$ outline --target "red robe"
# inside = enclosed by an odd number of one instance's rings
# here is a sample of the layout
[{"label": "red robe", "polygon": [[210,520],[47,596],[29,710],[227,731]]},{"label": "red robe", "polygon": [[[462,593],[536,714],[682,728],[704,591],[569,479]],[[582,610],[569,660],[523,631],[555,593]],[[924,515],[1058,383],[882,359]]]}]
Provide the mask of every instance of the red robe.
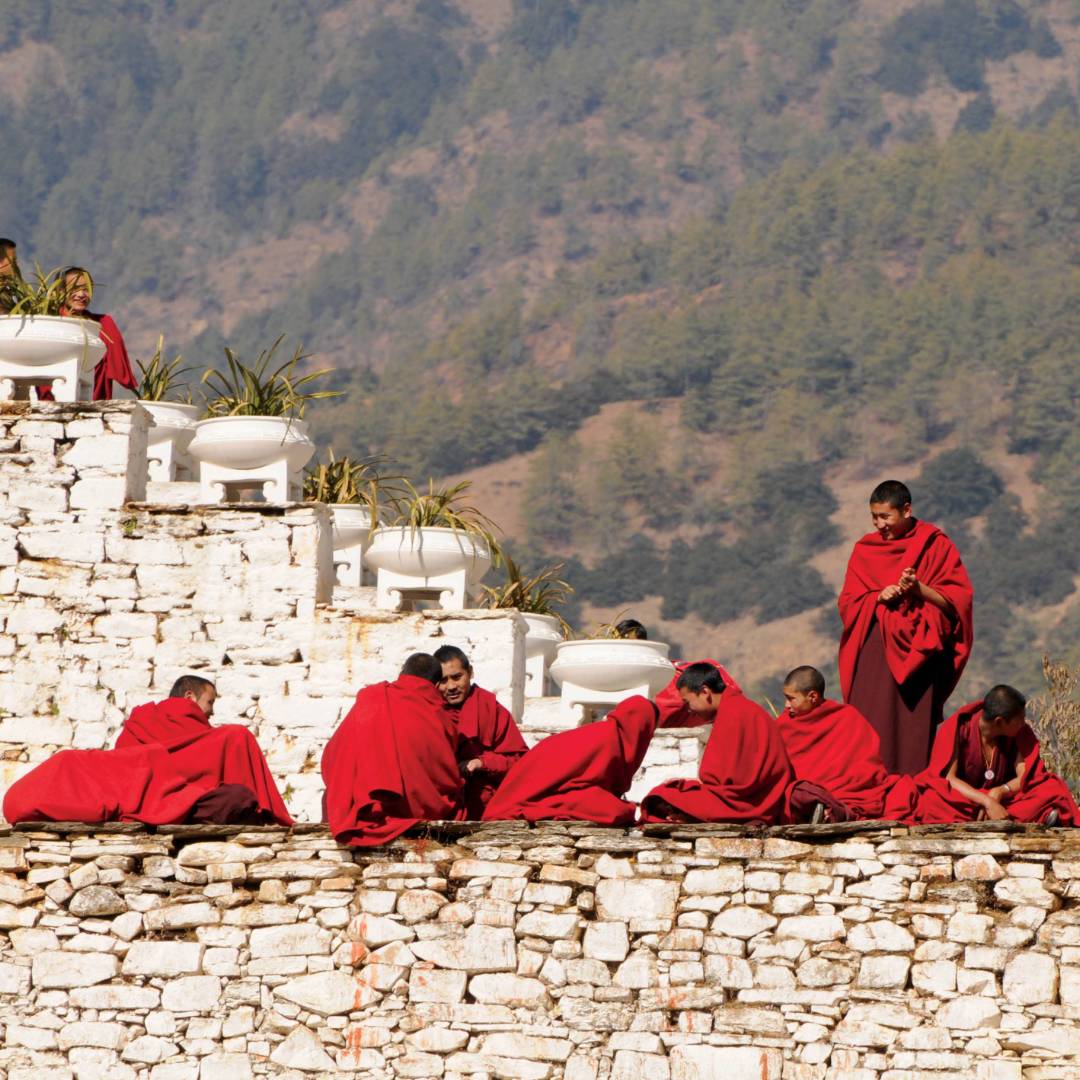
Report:
[{"label": "red robe", "polygon": [[150,825],[178,824],[187,820],[194,806],[211,789],[209,784],[185,778],[174,766],[168,753],[159,747],[132,747],[118,750],[66,750],[58,752],[13,784],[4,795],[3,814],[11,824],[27,821],[76,821],[94,824],[112,821],[140,822]]},{"label": "red robe", "polygon": [[[113,383],[117,382],[122,386],[137,393],[138,385],[133,373],[123,337],[113,318],[107,314],[98,314],[87,311],[79,316],[99,323],[99,335],[106,347],[105,354],[95,367],[92,401],[111,400]],[[36,387],[39,400],[47,401],[55,400],[50,386]],[[61,315],[68,315],[67,311],[62,308]]]},{"label": "red robe", "polygon": [[[902,539],[885,540],[876,532],[867,534],[854,545],[838,603],[843,626],[839,652],[839,671],[844,700],[856,706],[880,734],[882,758],[890,769],[914,774],[926,765],[933,729],[941,720],[941,708],[958,683],[971,651],[973,589],[956,547],[936,526],[920,521]],[[914,567],[920,581],[942,594],[955,609],[955,620],[934,605],[909,595],[889,606],[878,602],[878,594],[886,587],[897,583],[904,568]]]},{"label": "red robe", "polygon": [[[679,662],[674,665],[676,673],[670,683],[655,695],[655,701],[660,713],[659,728],[704,726],[709,721],[691,713],[680,696],[676,683],[691,662]],[[717,668],[725,684],[725,694],[730,693],[742,694],[739,685],[720,663],[714,660],[699,661],[707,663]]]},{"label": "red robe", "polygon": [[605,719],[544,738],[512,767],[485,809],[484,820],[581,820],[606,825],[633,825],[636,805],[622,798],[645,755],[658,721],[658,708],[642,696],[633,696],[619,703]]},{"label": "red robe", "polygon": [[[479,820],[492,796],[510,768],[528,749],[510,712],[498,702],[493,693],[474,685],[460,708],[451,710],[457,718],[458,728],[457,758],[462,768],[465,787],[464,797],[467,820]],[[463,765],[477,757],[482,763],[482,769],[473,773],[464,773]]]},{"label": "red robe", "polygon": [[187,779],[213,788],[223,785],[240,785],[250,790],[264,815],[283,825],[291,825],[292,821],[254,735],[241,725],[212,726],[202,710],[189,698],[168,698],[160,702],[138,706],[132,711],[117,739],[117,749],[133,746],[162,746],[168,751],[173,767]]},{"label": "red robe", "polygon": [[787,708],[776,718],[796,779],[786,793],[788,820],[796,820],[798,816],[791,804],[797,785],[813,785],[824,790],[846,810],[848,820],[869,819],[904,820],[914,807],[914,787],[909,777],[889,774],[879,754],[879,739],[868,721],[852,706],[826,700],[809,712],[793,716]]},{"label": "red robe", "polygon": [[463,816],[463,783],[457,760],[457,719],[430,681],[404,674],[392,683],[383,682],[361,689],[354,704],[326,746],[322,758],[326,814],[331,832],[339,842],[355,846],[372,846],[391,841],[421,820],[450,820]]},{"label": "red robe", "polygon": [[939,729],[935,738],[929,767],[914,778],[918,793],[918,801],[910,820],[916,823],[951,823],[977,820],[983,808],[951,787],[946,777],[954,758],[958,763],[957,776],[976,789],[985,790],[1008,783],[1016,778],[1014,763],[1018,755],[1025,761],[1026,770],[1018,792],[1003,804],[1011,819],[1022,822],[1040,822],[1052,808],[1059,811],[1061,825],[1080,825],[1080,810],[1064,782],[1046,769],[1041,759],[1039,742],[1029,725],[1024,724],[1015,739],[1003,739],[995,749],[989,769],[994,775],[986,778],[987,767],[983,757],[978,727],[983,702],[979,701],[959,709]]},{"label": "red robe", "polygon": [[699,769],[699,779],[676,779],[655,787],[642,802],[642,821],[668,821],[668,806],[696,821],[780,823],[784,815],[785,792],[795,777],[775,721],[761,707],[741,694],[725,692],[721,699]]}]

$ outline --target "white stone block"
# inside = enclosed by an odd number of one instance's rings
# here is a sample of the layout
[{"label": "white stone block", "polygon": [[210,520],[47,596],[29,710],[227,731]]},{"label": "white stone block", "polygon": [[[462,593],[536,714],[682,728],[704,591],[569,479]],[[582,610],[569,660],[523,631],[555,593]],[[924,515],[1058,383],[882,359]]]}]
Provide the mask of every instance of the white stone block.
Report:
[{"label": "white stone block", "polygon": [[302,1025],[295,1028],[277,1048],[270,1055],[270,1061],[287,1069],[295,1069],[305,1072],[318,1072],[331,1073],[337,1071],[335,1062],[327,1053],[317,1035],[307,1027]]},{"label": "white stone block", "polygon": [[951,1029],[972,1030],[987,1028],[997,1028],[1001,1022],[1001,1012],[993,998],[964,995],[953,999],[945,1003],[937,1013],[935,1019],[937,1024]]},{"label": "white stone block", "polygon": [[783,1065],[783,1053],[777,1049],[765,1049],[754,1047],[720,1047],[693,1045],[678,1045],[672,1048],[670,1056],[670,1070],[671,1080],[781,1080]]},{"label": "white stone block", "polygon": [[34,987],[40,990],[91,986],[108,980],[117,975],[120,969],[119,961],[111,954],[97,953],[77,954],[62,951],[42,953],[34,957],[32,967],[32,980]]},{"label": "white stone block", "polygon": [[111,1050],[119,1050],[127,1040],[128,1036],[127,1028],[123,1024],[107,1022],[84,1021],[65,1024],[58,1033],[58,1044],[61,1050],[68,1050],[74,1047],[96,1047]]},{"label": "white stone block", "polygon": [[143,941],[132,943],[124,959],[122,974],[173,977],[200,973],[204,946],[200,943],[165,941]]},{"label": "white stone block", "polygon": [[299,924],[291,926],[276,926],[254,929],[249,940],[252,959],[271,957],[330,955],[332,934],[315,926]]},{"label": "white stone block", "polygon": [[885,920],[881,920],[853,926],[847,936],[847,945],[860,952],[897,952],[910,953],[915,947],[915,939],[907,929]]},{"label": "white stone block", "polygon": [[275,997],[297,1004],[306,1011],[323,1016],[346,1014],[358,1008],[357,1002],[363,986],[356,977],[340,971],[328,971],[301,976],[274,988]]},{"label": "white stone block", "polygon": [[629,950],[629,941],[626,924],[620,921],[595,921],[587,924],[584,935],[583,955],[587,958],[610,962],[621,962],[627,957]]},{"label": "white stone block", "polygon": [[221,995],[221,981],[218,977],[210,975],[197,975],[177,978],[170,980],[163,989],[161,1003],[162,1007],[176,1014],[209,1012],[217,1008]]},{"label": "white stone block", "polygon": [[673,918],[681,887],[677,881],[652,878],[641,878],[630,880],[604,880],[597,885],[596,898],[598,917],[605,920],[656,919]]},{"label": "white stone block", "polygon": [[70,505],[73,510],[86,509],[102,510],[107,509],[121,509],[130,495],[126,477],[92,476],[80,479],[73,484],[70,490]]},{"label": "white stone block", "polygon": [[508,928],[474,925],[467,928],[461,937],[447,937],[413,943],[410,947],[419,959],[429,961],[440,967],[472,972],[509,972],[517,969],[517,955],[514,931]]},{"label": "white stone block", "polygon": [[409,1001],[415,1003],[438,1003],[455,1004],[463,999],[468,976],[464,970],[448,970],[436,969],[430,965],[418,964],[412,968],[409,981]]},{"label": "white stone block", "polygon": [[545,1008],[551,1004],[545,984],[538,979],[522,977],[508,973],[482,974],[474,976],[469,983],[469,991],[474,1000],[485,1003],[503,1004],[514,1007]]},{"label": "white stone block", "polygon": [[1057,998],[1059,981],[1058,966],[1054,958],[1046,954],[1028,951],[1019,953],[1006,964],[1002,983],[1002,991],[1008,1000],[1019,1005],[1030,1005],[1054,1002]]}]

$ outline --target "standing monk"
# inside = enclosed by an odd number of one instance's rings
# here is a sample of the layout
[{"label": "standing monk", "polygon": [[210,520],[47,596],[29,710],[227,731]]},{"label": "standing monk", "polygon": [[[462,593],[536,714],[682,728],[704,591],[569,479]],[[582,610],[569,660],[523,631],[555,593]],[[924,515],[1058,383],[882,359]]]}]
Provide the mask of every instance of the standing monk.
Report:
[{"label": "standing monk", "polygon": [[989,819],[1072,826],[1080,824],[1080,812],[1065,783],[1045,768],[1036,736],[1026,722],[1026,700],[1019,690],[1001,683],[990,690],[984,699],[961,708],[943,724],[936,735],[929,767],[914,778],[918,791],[918,803],[911,820],[920,823],[949,823]]},{"label": "standing monk", "polygon": [[863,536],[854,546],[838,603],[843,626],[839,652],[839,670],[845,702],[854,705],[871,723],[880,738],[882,760],[889,771],[914,775],[926,766],[934,730],[941,722],[943,706],[957,684],[969,656],[973,640],[971,583],[956,547],[940,529],[913,517],[909,488],[896,480],[881,482],[870,495],[870,512],[875,531]]},{"label": "standing monk", "polygon": [[456,715],[458,727],[457,757],[464,782],[465,813],[468,820],[479,820],[492,796],[509,769],[528,749],[510,712],[500,704],[492,693],[474,684],[471,664],[466,654],[456,646],[446,645],[436,650],[433,657],[441,663],[442,676],[438,688],[449,709]]},{"label": "standing monk", "polygon": [[880,758],[878,737],[867,720],[854,707],[825,699],[825,677],[814,667],[802,666],[791,671],[784,680],[783,693],[786,705],[776,720],[797,780],[787,790],[787,818],[794,822],[817,821],[841,822],[864,819],[906,820],[915,804],[915,789],[910,777],[889,774]]},{"label": "standing monk", "polygon": [[795,778],[776,724],[760,706],[738,693],[727,692],[722,676],[714,665],[702,662],[689,665],[678,677],[677,688],[689,711],[702,721],[713,725],[700,765],[698,779],[675,779],[655,787],[641,803],[643,821],[747,822],[761,824],[778,824],[783,820],[786,790]]},{"label": "standing monk", "polygon": [[175,682],[166,701],[137,706],[126,721],[116,743],[117,750],[132,747],[162,747],[168,751],[172,765],[189,781],[203,783],[212,788],[220,804],[216,819],[219,823],[291,825],[292,821],[254,735],[241,725],[211,726],[210,721],[217,696],[216,687],[208,679],[186,674]]},{"label": "standing monk", "polygon": [[658,721],[657,707],[645,697],[635,695],[619,703],[604,719],[573,730],[557,733],[542,740],[514,765],[486,808],[484,820],[580,820],[606,825],[633,825],[636,813],[635,804],[623,798],[646,753]]},{"label": "standing monk", "polygon": [[322,774],[326,788],[325,807],[330,830],[339,842],[355,846],[373,846],[390,841],[421,820],[448,820],[462,817],[463,784],[457,761],[457,721],[436,688],[442,677],[442,666],[432,655],[416,652],[407,659],[398,678],[392,683],[382,682],[364,688],[323,751]]}]

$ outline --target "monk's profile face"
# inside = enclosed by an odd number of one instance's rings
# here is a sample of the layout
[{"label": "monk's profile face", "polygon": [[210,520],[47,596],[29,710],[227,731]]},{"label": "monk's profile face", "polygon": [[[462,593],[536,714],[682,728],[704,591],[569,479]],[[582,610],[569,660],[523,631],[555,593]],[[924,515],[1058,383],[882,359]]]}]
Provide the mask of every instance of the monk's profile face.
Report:
[{"label": "monk's profile face", "polygon": [[792,716],[802,715],[811,711],[821,703],[821,697],[816,690],[803,691],[786,684],[783,688],[783,694],[787,708]]},{"label": "monk's profile face", "polygon": [[212,686],[208,686],[197,693],[190,692],[184,696],[193,701],[204,713],[208,719],[212,717],[217,696],[216,688]]},{"label": "monk's profile face", "polygon": [[888,503],[870,503],[870,510],[873,526],[883,540],[892,540],[901,538],[914,526],[914,520],[910,503],[905,503],[902,507],[897,508]]},{"label": "monk's profile face", "polygon": [[88,309],[92,293],[92,286],[88,276],[84,273],[70,273],[65,279],[65,307],[72,314],[78,315],[83,313]]},{"label": "monk's profile face", "polygon": [[980,717],[980,729],[984,739],[1011,738],[1016,738],[1026,721],[1026,710],[1022,709],[1011,717],[1000,717],[988,718],[984,715]]},{"label": "monk's profile face", "polygon": [[12,276],[15,270],[15,248],[4,246],[0,248],[0,278],[8,277]]},{"label": "monk's profile face", "polygon": [[696,692],[684,687],[678,687],[678,692],[689,712],[696,716],[714,718],[721,696],[707,687],[703,687],[701,691]]},{"label": "monk's profile face", "polygon": [[456,658],[442,663],[442,677],[437,687],[447,705],[454,707],[462,705],[471,688],[472,671],[462,665],[460,660]]}]

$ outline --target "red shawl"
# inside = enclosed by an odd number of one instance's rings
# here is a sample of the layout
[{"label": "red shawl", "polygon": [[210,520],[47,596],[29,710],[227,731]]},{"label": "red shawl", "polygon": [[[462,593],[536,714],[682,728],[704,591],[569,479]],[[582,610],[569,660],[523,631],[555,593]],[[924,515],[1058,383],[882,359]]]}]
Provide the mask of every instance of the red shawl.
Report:
[{"label": "red shawl", "polygon": [[235,724],[213,727],[197,704],[188,698],[168,698],[160,702],[141,705],[133,710],[120,733],[115,746],[119,749],[132,746],[162,746],[168,751],[172,764],[187,780],[203,784],[210,788],[225,784],[243,785],[252,792],[260,810],[270,815],[280,824],[291,825],[292,821],[256,739],[246,728]]},{"label": "red shawl", "polygon": [[528,749],[510,712],[498,702],[493,693],[473,685],[461,708],[453,710],[458,722],[458,742],[457,757],[462,766],[472,759],[479,758],[483,767],[476,773],[464,774],[466,815],[469,820],[480,819],[487,804],[509,769]]},{"label": "red shawl", "polygon": [[194,804],[209,791],[211,785],[186,778],[175,769],[167,752],[159,747],[132,747],[118,750],[63,750],[43,762],[9,788],[3,800],[3,814],[10,823],[44,820],[95,823],[114,821],[141,822],[150,825],[178,824],[185,821]]},{"label": "red shawl", "polygon": [[676,779],[655,787],[642,802],[642,821],[667,821],[665,803],[685,816],[698,821],[750,821],[778,824],[784,815],[786,789],[795,778],[776,724],[762,708],[741,694],[725,692],[718,708],[699,770],[699,779]]},{"label": "red shawl", "polygon": [[322,758],[322,774],[326,789],[326,814],[332,834],[341,842],[356,846],[374,846],[393,839],[421,820],[446,820],[460,817],[463,789],[457,758],[457,720],[433,685],[420,677],[402,674],[394,683],[378,683],[360,690],[354,704],[326,746]]},{"label": "red shawl", "polygon": [[[674,665],[676,674],[669,684],[654,696],[660,715],[659,728],[702,726],[710,722],[705,718],[692,714],[682,699],[676,686],[678,679],[691,662],[679,662]],[[725,693],[741,694],[741,689],[735,680],[719,662],[714,660],[699,661],[707,663],[718,669],[725,685]]]},{"label": "red shawl", "polygon": [[1015,739],[1002,740],[1002,745],[996,749],[990,764],[995,776],[988,779],[982,773],[984,763],[977,724],[983,708],[981,700],[960,708],[940,727],[935,737],[928,768],[913,778],[918,790],[918,803],[910,820],[919,823],[952,823],[978,820],[982,808],[951,787],[946,777],[954,759],[959,761],[958,776],[977,789],[986,790],[1015,780],[1014,762],[1019,753],[1027,768],[1017,793],[1003,804],[1011,819],[1022,822],[1040,822],[1051,809],[1058,809],[1062,825],[1080,825],[1080,810],[1064,782],[1046,769],[1041,759],[1039,742],[1029,725],[1024,724]]},{"label": "red shawl", "polygon": [[486,808],[483,820],[580,820],[606,825],[633,825],[636,805],[622,798],[644,757],[658,722],[658,709],[643,696],[633,696],[619,703],[603,720],[545,738],[512,767]]},{"label": "red shawl", "polygon": [[[93,394],[93,401],[112,399],[112,383],[117,382],[122,386],[137,393],[138,385],[133,374],[124,340],[118,327],[110,315],[87,311],[76,317],[88,319],[96,322],[100,325],[99,335],[106,347],[105,354],[95,367]],[[37,387],[38,400],[54,400],[51,387]],[[69,315],[66,309],[61,308],[61,315]]]},{"label": "red shawl", "polygon": [[[839,654],[840,679],[845,699],[850,693],[858,655],[875,619],[883,637],[887,664],[897,684],[901,685],[933,655],[951,649],[953,656],[953,678],[944,698],[956,687],[970,654],[973,638],[972,608],[974,591],[955,545],[936,526],[918,521],[908,534],[898,540],[885,540],[876,532],[867,534],[856,543],[849,560],[845,580],[838,602],[843,628]],[[939,608],[916,597],[905,597],[893,605],[880,604],[877,597],[883,588],[898,583],[903,569],[914,566],[919,580],[944,595],[957,614],[956,624]]]},{"label": "red shawl", "polygon": [[777,724],[791,762],[797,782],[807,782],[824,788],[857,818],[899,820],[910,813],[913,802],[909,778],[889,774],[880,756],[878,736],[864,716],[852,706],[826,700],[808,713],[793,715],[785,708],[777,719]]}]

